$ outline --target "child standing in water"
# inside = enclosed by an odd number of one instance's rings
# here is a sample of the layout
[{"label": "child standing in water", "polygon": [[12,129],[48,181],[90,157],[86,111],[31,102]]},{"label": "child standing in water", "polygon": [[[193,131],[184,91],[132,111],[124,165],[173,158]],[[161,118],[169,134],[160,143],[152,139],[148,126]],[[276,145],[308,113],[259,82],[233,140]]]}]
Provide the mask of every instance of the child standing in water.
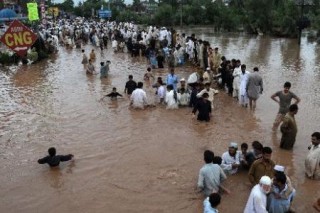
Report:
[{"label": "child standing in water", "polygon": [[110,97],[111,100],[117,100],[118,95],[120,97],[122,97],[122,95],[118,93],[116,87],[113,87],[113,88],[112,92],[106,95],[106,97]]},{"label": "child standing in water", "polygon": [[144,80],[148,81],[149,80],[151,79],[149,78],[154,78],[153,74],[152,74],[150,66],[149,68],[148,66],[147,71],[144,75]]}]

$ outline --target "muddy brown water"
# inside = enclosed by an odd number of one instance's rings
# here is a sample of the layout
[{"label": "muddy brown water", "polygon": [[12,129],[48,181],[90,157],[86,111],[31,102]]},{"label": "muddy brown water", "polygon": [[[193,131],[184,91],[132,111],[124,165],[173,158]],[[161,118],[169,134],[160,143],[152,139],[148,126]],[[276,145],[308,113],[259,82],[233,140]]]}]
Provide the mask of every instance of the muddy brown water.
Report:
[{"label": "muddy brown water", "polygon": [[[216,96],[213,120],[209,123],[199,123],[191,118],[191,110],[187,108],[171,111],[160,106],[142,111],[130,110],[128,98],[119,99],[115,102],[101,98],[115,86],[122,94],[128,74],[133,74],[135,80],[140,81],[147,67],[146,60],[142,58],[132,58],[126,53],[115,54],[109,49],[102,54],[96,49],[97,54],[96,69],[100,61],[111,60],[111,72],[108,79],[101,80],[98,76],[86,76],[81,63],[81,50],[66,50],[62,47],[57,55],[34,65],[24,66],[1,67],[0,78],[0,182],[0,212],[16,213],[53,212],[169,212],[202,212],[203,197],[195,189],[199,170],[203,164],[202,154],[205,149],[212,149],[216,155],[222,155],[230,141],[251,143],[254,139],[274,148],[273,159],[277,164],[285,165],[297,192],[293,205],[296,212],[314,212],[311,205],[316,198],[320,197],[319,182],[306,179],[304,175],[304,161],[312,132],[319,131],[320,80],[320,46],[302,39],[302,46],[298,46],[296,40],[271,38],[266,36],[254,37],[243,35],[221,35],[213,34],[207,29],[193,29],[185,32],[195,32],[199,38],[208,40],[215,46],[219,46],[227,58],[240,58],[250,71],[254,66],[258,66],[263,77],[265,86],[264,94],[260,98],[255,112],[242,108],[222,91]],[[292,82],[292,90],[302,99],[297,117],[298,129],[297,141],[292,152],[278,149],[281,133],[272,134],[271,127],[277,111],[277,105],[269,98],[273,93],[281,89],[285,81]],[[230,177],[225,183],[232,190],[232,195],[224,195],[219,208],[221,212],[234,213],[242,212],[250,192],[250,185],[245,171]],[[74,162],[63,163],[60,169],[50,169],[46,166],[37,164],[37,159],[45,155],[49,146],[56,146],[59,153],[73,153],[76,157]],[[194,69],[190,66],[175,69],[178,75],[186,78]],[[154,90],[146,81],[145,86],[150,102],[154,102]],[[153,70],[155,76],[165,76],[167,70]],[[85,48],[87,53],[93,48],[88,44]]]}]

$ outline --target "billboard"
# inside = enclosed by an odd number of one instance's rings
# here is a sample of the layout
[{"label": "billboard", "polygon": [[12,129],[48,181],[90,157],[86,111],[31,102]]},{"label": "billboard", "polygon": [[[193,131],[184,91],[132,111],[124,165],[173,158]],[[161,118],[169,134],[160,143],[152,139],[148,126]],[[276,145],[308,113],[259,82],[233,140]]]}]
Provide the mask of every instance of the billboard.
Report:
[{"label": "billboard", "polygon": [[111,15],[111,10],[100,10],[98,11],[99,17],[100,18],[111,18],[112,14]]},{"label": "billboard", "polygon": [[59,8],[57,7],[49,7],[47,11],[47,12],[49,16],[58,17],[59,15]]}]

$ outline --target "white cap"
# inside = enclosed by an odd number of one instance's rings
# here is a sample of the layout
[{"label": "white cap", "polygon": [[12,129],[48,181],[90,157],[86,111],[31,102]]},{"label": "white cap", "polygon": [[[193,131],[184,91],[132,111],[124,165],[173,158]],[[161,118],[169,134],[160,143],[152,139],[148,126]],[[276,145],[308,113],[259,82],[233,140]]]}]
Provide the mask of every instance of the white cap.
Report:
[{"label": "white cap", "polygon": [[274,170],[281,172],[284,172],[285,171],[285,167],[280,165],[275,165],[274,168]]},{"label": "white cap", "polygon": [[179,82],[183,81],[187,81],[183,78],[179,80],[181,81]]},{"label": "white cap", "polygon": [[271,185],[272,181],[271,181],[270,177],[266,176],[262,176],[259,182],[260,184],[267,185]]},{"label": "white cap", "polygon": [[206,70],[209,71],[210,71],[210,67],[207,67]]},{"label": "white cap", "polygon": [[237,149],[238,147],[237,143],[235,142],[231,142],[229,146],[229,148],[233,148]]}]

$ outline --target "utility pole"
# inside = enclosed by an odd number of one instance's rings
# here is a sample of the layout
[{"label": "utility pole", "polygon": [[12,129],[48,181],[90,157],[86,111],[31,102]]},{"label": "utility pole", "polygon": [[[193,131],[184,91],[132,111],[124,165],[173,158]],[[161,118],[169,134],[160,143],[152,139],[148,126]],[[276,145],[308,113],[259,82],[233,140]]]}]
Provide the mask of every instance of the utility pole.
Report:
[{"label": "utility pole", "polygon": [[81,3],[82,1],[81,8],[82,17],[84,17],[84,1],[82,0]]},{"label": "utility pole", "polygon": [[171,27],[173,28],[174,23],[173,14],[173,0],[171,0]]},{"label": "utility pole", "polygon": [[[303,19],[304,4],[304,0],[302,0],[301,6],[300,4],[301,9],[300,14],[301,12],[300,16],[300,20],[299,23],[301,23]],[[298,32],[299,30],[298,35],[298,43],[300,46],[301,42],[302,30],[302,27],[300,26],[298,26]]]},{"label": "utility pole", "polygon": [[180,0],[180,27],[182,27],[182,8],[183,10],[182,4],[182,0]]}]

